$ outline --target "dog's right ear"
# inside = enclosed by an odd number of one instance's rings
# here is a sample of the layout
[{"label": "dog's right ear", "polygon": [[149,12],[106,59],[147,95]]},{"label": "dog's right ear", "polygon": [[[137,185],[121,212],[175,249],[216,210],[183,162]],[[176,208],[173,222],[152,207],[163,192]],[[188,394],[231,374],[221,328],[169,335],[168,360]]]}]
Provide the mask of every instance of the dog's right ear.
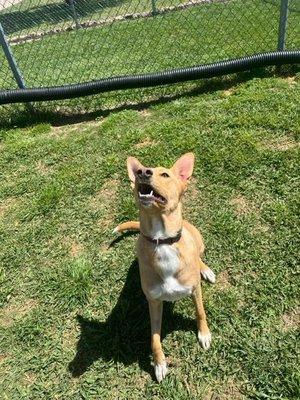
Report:
[{"label": "dog's right ear", "polygon": [[192,174],[194,166],[194,162],[195,158],[193,153],[186,153],[178,159],[175,163],[172,168],[173,172],[184,182],[187,183],[189,180]]},{"label": "dog's right ear", "polygon": [[131,187],[134,188],[135,183],[136,175],[137,170],[142,169],[144,168],[142,164],[139,161],[139,160],[133,157],[128,157],[127,160],[127,169],[129,178],[131,183]]}]

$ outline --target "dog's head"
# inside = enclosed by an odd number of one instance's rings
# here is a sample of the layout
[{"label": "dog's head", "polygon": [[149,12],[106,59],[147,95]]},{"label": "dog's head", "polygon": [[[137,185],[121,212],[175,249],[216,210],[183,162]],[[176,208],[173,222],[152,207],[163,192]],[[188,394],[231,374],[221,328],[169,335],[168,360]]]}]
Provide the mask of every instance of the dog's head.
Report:
[{"label": "dog's head", "polygon": [[136,201],[138,206],[144,208],[155,208],[164,211],[171,211],[175,209],[180,201],[182,195],[186,189],[189,180],[193,171],[194,161],[194,157],[193,153],[188,153],[180,157],[170,169],[159,167],[153,168],[143,166],[138,159],[131,157],[127,158],[127,166],[129,178],[134,189]]}]

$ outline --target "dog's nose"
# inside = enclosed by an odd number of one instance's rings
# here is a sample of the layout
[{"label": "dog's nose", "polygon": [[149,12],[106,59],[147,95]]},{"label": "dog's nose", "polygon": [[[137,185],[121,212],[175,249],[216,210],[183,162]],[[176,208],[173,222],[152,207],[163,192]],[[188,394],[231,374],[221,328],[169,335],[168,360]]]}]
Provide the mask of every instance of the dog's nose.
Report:
[{"label": "dog's nose", "polygon": [[153,171],[150,169],[138,169],[136,172],[136,173],[140,179],[148,179],[153,175]]},{"label": "dog's nose", "polygon": [[146,169],[145,173],[147,177],[148,176],[149,177],[153,175],[153,171],[150,169]]}]

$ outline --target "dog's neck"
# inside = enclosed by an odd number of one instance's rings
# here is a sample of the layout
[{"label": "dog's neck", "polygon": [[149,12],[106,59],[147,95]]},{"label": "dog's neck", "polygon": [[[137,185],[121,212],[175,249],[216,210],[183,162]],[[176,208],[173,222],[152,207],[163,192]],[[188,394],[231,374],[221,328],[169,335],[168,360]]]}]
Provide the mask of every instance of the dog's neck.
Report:
[{"label": "dog's neck", "polygon": [[177,207],[173,210],[169,212],[163,213],[159,210],[153,209],[140,209],[140,227],[141,231],[144,235],[156,240],[159,239],[164,239],[168,238],[175,237],[182,228],[182,207],[181,203],[178,203]]}]

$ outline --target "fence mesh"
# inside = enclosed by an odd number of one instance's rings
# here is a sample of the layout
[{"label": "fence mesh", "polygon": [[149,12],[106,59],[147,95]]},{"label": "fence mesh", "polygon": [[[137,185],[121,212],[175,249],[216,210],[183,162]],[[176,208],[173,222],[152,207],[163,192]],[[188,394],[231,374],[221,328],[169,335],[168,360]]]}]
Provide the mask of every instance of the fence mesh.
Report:
[{"label": "fence mesh", "polygon": [[[274,51],[277,47],[281,0],[89,0],[0,0],[0,21],[7,40],[27,87],[41,87],[77,83],[114,76],[161,71],[173,68],[184,67],[248,55],[266,51]],[[300,49],[300,0],[290,0],[286,42],[286,50]],[[0,90],[16,88],[16,83],[3,51],[0,46]]]}]

